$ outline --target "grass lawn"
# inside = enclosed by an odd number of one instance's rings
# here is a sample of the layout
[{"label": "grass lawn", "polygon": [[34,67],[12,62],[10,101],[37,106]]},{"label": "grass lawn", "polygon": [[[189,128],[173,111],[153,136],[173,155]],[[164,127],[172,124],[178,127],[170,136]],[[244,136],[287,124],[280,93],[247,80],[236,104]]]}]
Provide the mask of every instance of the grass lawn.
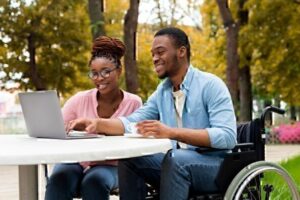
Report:
[{"label": "grass lawn", "polygon": [[[292,199],[289,191],[287,187],[287,184],[275,173],[269,173],[269,172],[265,174],[265,182],[270,182],[274,185],[274,190],[271,194],[271,198],[269,199],[276,200],[287,200]],[[296,156],[296,157],[290,159],[284,162],[279,163],[279,165],[288,171],[288,172],[295,182],[298,188],[298,192],[300,193],[300,156]]]}]

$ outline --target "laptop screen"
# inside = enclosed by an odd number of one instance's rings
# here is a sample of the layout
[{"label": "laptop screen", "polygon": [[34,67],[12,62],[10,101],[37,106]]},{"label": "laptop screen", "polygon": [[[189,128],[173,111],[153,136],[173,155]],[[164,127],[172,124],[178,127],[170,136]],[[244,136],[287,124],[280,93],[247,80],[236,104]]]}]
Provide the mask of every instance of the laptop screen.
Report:
[{"label": "laptop screen", "polygon": [[62,139],[66,137],[66,133],[64,129],[64,124],[60,106],[58,97],[57,96],[57,92],[53,90],[45,91],[29,92],[19,93],[19,97],[25,121],[28,132],[31,137],[56,138],[60,138]]}]

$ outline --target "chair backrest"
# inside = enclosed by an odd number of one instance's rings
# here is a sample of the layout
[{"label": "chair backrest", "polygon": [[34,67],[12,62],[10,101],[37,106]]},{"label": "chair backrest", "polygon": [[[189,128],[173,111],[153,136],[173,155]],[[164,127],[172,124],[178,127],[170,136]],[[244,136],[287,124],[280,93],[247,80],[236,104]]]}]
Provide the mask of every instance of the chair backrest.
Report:
[{"label": "chair backrest", "polygon": [[257,161],[266,159],[265,158],[265,148],[264,150],[265,142],[263,137],[264,133],[264,127],[262,127],[261,119],[255,119],[249,122],[238,124],[237,129],[237,140],[238,144],[243,143],[253,143],[254,148],[253,149],[256,153]]},{"label": "chair backrest", "polygon": [[[261,119],[255,119],[251,121],[243,123],[237,125],[237,140],[238,144],[236,149],[231,153],[227,154],[221,166],[216,179],[216,183],[221,192],[225,192],[228,186],[235,175],[243,168],[249,164],[260,160],[264,160],[264,142],[262,138],[262,132],[264,130],[261,126]],[[240,145],[246,144],[244,147]],[[241,151],[237,151],[238,148]]]}]

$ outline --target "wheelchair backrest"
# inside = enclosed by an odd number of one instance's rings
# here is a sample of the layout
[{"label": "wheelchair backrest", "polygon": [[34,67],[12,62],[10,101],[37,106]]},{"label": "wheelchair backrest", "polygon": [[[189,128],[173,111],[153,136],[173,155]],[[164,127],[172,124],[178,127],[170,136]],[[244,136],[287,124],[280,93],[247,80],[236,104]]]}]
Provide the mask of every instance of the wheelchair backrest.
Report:
[{"label": "wheelchair backrest", "polygon": [[263,138],[262,136],[264,133],[264,127],[262,127],[261,119],[255,119],[249,122],[243,123],[237,125],[237,142],[240,143],[253,143],[253,149],[256,153],[257,161],[266,159],[265,158],[265,152],[264,147],[265,143]]}]

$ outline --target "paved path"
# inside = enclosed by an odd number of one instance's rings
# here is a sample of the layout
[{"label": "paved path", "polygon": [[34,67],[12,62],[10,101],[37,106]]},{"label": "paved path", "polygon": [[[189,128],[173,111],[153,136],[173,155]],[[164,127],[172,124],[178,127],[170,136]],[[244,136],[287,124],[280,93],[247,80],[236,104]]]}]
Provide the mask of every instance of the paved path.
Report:
[{"label": "paved path", "polygon": [[288,159],[297,155],[300,155],[300,144],[295,144],[293,145],[266,145],[265,152],[266,150],[265,158],[266,156],[266,161],[277,162],[284,161]]},{"label": "paved path", "polygon": [[[0,166],[0,200],[17,200],[18,198],[18,168],[15,166]],[[300,154],[300,145],[267,145],[266,148],[266,160],[268,161],[275,162],[279,162]],[[40,192],[39,198],[40,200],[44,199],[44,194],[45,182],[43,176],[43,171],[40,166],[39,169],[39,178],[40,176],[39,183],[39,194]],[[115,196],[111,196],[111,200],[118,200],[119,198]]]}]

